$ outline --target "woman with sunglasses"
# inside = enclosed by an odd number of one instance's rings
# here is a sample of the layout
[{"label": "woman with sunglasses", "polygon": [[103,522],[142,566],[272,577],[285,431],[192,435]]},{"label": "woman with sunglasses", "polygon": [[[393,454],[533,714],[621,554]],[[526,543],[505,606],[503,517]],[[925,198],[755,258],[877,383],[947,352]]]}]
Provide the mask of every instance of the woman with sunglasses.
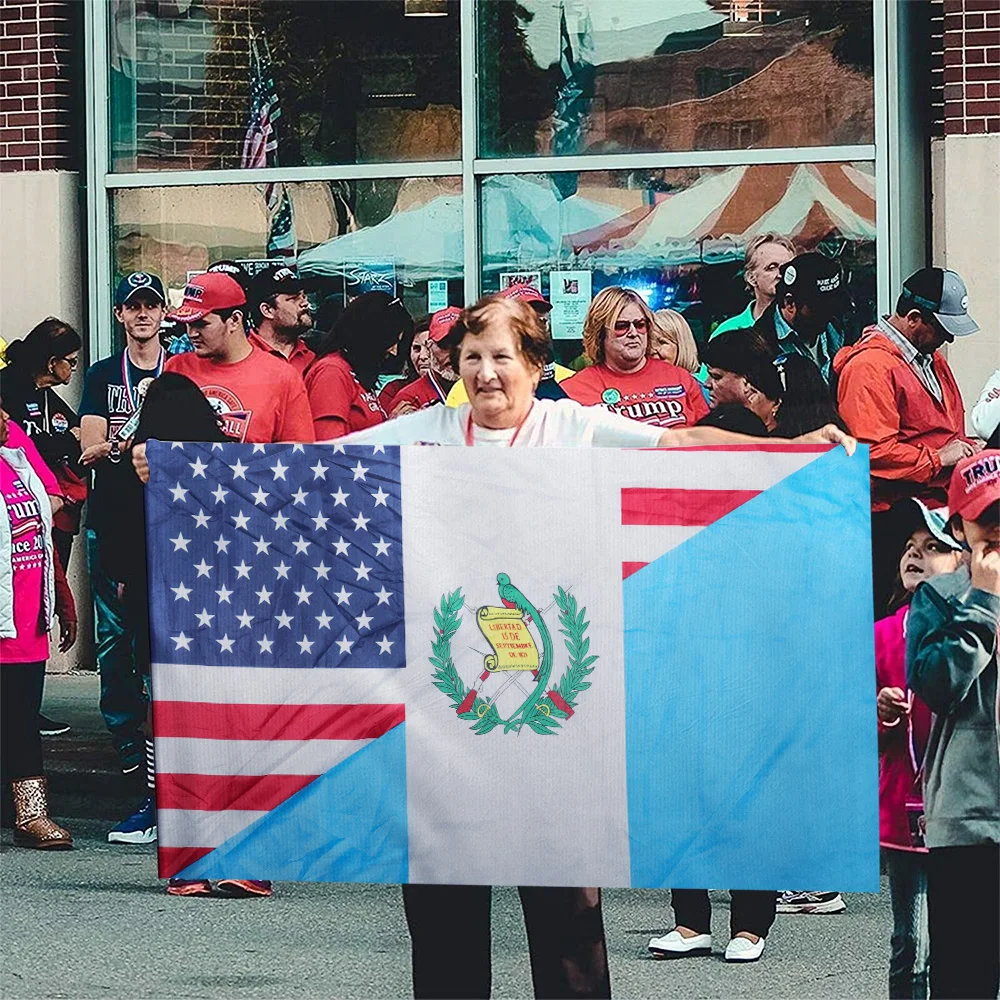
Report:
[{"label": "woman with sunglasses", "polygon": [[29,436],[46,464],[55,475],[66,501],[54,518],[52,531],[53,541],[63,567],[68,566],[73,539],[79,530],[81,509],[87,496],[85,473],[80,465],[79,418],[71,406],[55,391],[55,387],[68,384],[77,370],[82,340],[74,328],[60,319],[48,317],[33,328],[23,339],[9,344],[6,353],[7,366],[3,376],[4,407],[11,417]]},{"label": "woman with sunglasses", "polygon": [[604,405],[611,411],[653,426],[668,428],[692,426],[708,413],[708,407],[701,388],[689,371],[651,355],[651,334],[657,331],[656,322],[647,305],[637,293],[627,288],[611,286],[602,290],[591,303],[584,325],[584,351],[592,365],[562,383],[562,387],[570,398],[584,405]]}]

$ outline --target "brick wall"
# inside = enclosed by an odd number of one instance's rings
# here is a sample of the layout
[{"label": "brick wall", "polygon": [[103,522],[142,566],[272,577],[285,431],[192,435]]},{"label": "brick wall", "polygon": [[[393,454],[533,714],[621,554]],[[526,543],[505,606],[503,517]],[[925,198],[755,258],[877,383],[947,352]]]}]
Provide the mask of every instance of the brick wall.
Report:
[{"label": "brick wall", "polygon": [[944,134],[967,134],[1000,133],[1000,7],[997,0],[944,0],[944,69]]},{"label": "brick wall", "polygon": [[76,111],[83,80],[77,69],[82,48],[81,3],[72,2],[47,2],[43,0],[0,0],[0,171],[57,170],[78,170],[82,161],[82,131]]},{"label": "brick wall", "polygon": [[239,167],[249,104],[249,38],[254,5],[248,0],[198,0],[185,7],[128,5],[135,12],[130,27],[134,33],[135,55],[135,79],[118,81],[135,89],[121,108],[134,101],[134,132],[124,135],[115,152],[118,169],[198,169]]}]

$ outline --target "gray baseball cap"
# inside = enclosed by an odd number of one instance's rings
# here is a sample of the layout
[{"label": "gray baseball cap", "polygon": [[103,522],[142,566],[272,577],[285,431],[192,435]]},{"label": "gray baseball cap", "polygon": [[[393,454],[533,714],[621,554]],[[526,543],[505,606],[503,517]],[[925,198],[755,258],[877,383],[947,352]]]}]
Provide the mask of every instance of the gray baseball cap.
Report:
[{"label": "gray baseball cap", "polygon": [[945,331],[955,337],[970,335],[978,331],[980,327],[968,313],[968,295],[966,285],[957,272],[928,266],[917,271],[905,280],[902,287],[902,296],[916,306],[927,310],[933,313]]}]

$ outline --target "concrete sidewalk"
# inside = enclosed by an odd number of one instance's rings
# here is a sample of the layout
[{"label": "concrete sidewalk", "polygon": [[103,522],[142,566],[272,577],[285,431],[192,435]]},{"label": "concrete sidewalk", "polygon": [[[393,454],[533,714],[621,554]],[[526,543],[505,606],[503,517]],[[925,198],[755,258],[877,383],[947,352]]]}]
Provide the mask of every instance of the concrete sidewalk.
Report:
[{"label": "concrete sidewalk", "polygon": [[118,758],[99,710],[99,678],[97,673],[50,674],[46,677],[42,710],[51,719],[68,723],[71,727],[70,733],[60,736],[43,738],[44,763],[49,782],[53,813],[58,816],[111,820],[111,824],[133,811],[146,786],[144,768],[128,776],[122,775]]}]

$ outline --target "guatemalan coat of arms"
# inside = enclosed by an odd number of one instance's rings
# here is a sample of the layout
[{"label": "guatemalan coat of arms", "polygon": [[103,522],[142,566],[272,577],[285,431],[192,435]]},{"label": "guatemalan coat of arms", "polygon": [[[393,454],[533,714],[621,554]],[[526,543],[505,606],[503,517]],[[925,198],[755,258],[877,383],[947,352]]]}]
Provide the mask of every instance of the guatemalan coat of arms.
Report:
[{"label": "guatemalan coat of arms", "polygon": [[599,658],[591,653],[586,610],[569,591],[559,586],[545,615],[557,616],[562,643],[554,638],[543,614],[511,581],[506,572],[497,575],[499,604],[476,607],[475,618],[481,637],[492,651],[481,655],[481,665],[476,676],[462,677],[452,657],[452,642],[459,631],[466,602],[460,589],[444,595],[434,613],[435,626],[430,659],[433,683],[450,701],[459,718],[468,721],[474,733],[482,735],[495,731],[520,733],[525,728],[541,735],[555,734],[575,715],[581,694],[591,686],[588,678]]}]

